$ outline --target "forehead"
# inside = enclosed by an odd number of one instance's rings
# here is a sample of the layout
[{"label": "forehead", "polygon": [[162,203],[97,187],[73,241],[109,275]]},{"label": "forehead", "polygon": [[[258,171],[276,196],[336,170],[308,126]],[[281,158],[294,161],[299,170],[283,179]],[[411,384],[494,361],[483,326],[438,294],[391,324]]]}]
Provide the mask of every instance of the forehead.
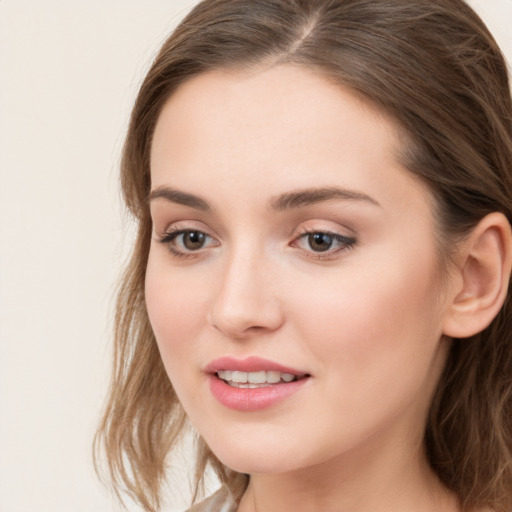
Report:
[{"label": "forehead", "polygon": [[[223,70],[206,72],[195,77],[182,84],[167,101],[159,117],[153,142],[153,154],[158,149],[159,133],[165,131],[167,136],[166,145],[172,143],[170,136],[176,137],[181,141],[201,138],[203,143],[218,136],[224,138],[236,134],[242,140],[245,133],[251,136],[244,142],[265,144],[273,140],[282,144],[292,140],[297,141],[307,139],[314,141],[320,134],[325,140],[335,131],[339,133],[338,144],[342,138],[348,142],[364,132],[368,138],[385,135],[387,144],[391,150],[398,141],[396,124],[375,107],[354,92],[330,81],[322,75],[300,66],[286,64],[246,72]],[[272,140],[267,134],[280,135]]]},{"label": "forehead", "polygon": [[403,185],[405,174],[410,182],[413,176],[400,166],[398,157],[401,139],[397,125],[381,112],[353,92],[333,83],[320,74],[295,65],[280,65],[269,68],[246,72],[214,71],[202,74],[184,83],[167,101],[159,117],[154,135],[151,154],[152,188],[170,184],[210,192],[212,183],[229,182],[241,193],[254,194],[260,183],[264,190],[270,181],[275,189],[308,188],[313,178],[321,186],[341,185],[351,188],[366,188],[365,193],[372,194],[372,189],[393,182],[398,187]]}]

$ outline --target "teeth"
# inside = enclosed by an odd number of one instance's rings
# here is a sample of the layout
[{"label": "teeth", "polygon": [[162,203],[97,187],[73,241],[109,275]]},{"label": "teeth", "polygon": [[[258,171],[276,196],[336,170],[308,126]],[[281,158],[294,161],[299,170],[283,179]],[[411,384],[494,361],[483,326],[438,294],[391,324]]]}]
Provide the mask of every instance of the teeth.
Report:
[{"label": "teeth", "polygon": [[224,370],[217,372],[218,377],[223,380],[230,381],[232,380],[232,371]]},{"label": "teeth", "polygon": [[247,381],[252,384],[261,384],[266,382],[266,373],[265,371],[261,371],[259,372],[248,372],[247,377]]},{"label": "teeth", "polygon": [[240,371],[220,370],[217,373],[219,378],[227,382],[234,387],[247,388],[263,387],[260,385],[276,384],[282,381],[289,383],[296,379],[295,375],[287,373],[282,373],[278,371],[269,371],[247,372]]},{"label": "teeth", "polygon": [[237,383],[247,383],[248,379],[248,374],[247,372],[237,371],[232,371],[232,376],[230,380]]},{"label": "teeth", "polygon": [[278,383],[281,379],[281,373],[277,371],[267,371],[266,374],[266,381],[269,383]]}]

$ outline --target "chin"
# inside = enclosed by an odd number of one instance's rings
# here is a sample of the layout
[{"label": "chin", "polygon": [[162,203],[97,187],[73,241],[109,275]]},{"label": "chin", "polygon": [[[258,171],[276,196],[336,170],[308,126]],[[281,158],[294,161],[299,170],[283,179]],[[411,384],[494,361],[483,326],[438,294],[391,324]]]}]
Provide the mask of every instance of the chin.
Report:
[{"label": "chin", "polygon": [[269,457],[267,452],[252,456],[251,454],[229,454],[225,456],[216,454],[217,457],[224,465],[237,472],[247,474],[277,474],[290,472],[299,469],[295,464],[286,463],[279,457]]},{"label": "chin", "polygon": [[303,443],[296,442],[288,443],[280,436],[252,436],[248,435],[243,437],[238,441],[233,441],[233,436],[229,439],[216,439],[208,444],[213,453],[224,465],[237,472],[247,474],[279,474],[293,472],[322,462],[333,456],[330,449],[331,456],[324,452],[325,450],[320,450],[316,453],[305,453]]}]

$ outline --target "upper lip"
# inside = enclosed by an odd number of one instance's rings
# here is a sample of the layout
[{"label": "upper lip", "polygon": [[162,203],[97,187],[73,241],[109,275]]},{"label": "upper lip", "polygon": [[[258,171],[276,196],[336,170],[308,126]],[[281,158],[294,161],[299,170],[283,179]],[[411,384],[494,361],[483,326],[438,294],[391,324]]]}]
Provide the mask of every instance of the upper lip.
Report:
[{"label": "upper lip", "polygon": [[239,359],[229,356],[225,356],[212,361],[206,366],[204,370],[206,373],[213,374],[221,370],[253,372],[262,371],[277,371],[282,373],[286,373],[298,376],[308,375],[303,371],[282,365],[282,364],[256,356],[252,356],[244,359]]}]

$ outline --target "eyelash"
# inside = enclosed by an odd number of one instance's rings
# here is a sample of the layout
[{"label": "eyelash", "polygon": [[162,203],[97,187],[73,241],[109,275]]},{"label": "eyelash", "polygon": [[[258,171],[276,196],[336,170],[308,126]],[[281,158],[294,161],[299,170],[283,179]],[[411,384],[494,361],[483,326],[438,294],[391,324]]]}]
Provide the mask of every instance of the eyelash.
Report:
[{"label": "eyelash", "polygon": [[325,251],[304,250],[308,253],[308,257],[317,260],[327,260],[335,258],[340,253],[348,251],[352,249],[356,243],[356,239],[352,237],[348,237],[337,233],[325,230],[313,230],[305,229],[293,240],[292,244],[296,244],[299,240],[305,240],[309,237],[315,235],[321,235],[326,236],[339,243],[340,247],[333,249],[328,249]]},{"label": "eyelash", "polygon": [[173,256],[180,258],[194,258],[200,250],[187,252],[176,249],[173,244],[178,237],[184,235],[188,233],[199,233],[205,235],[207,238],[212,239],[212,237],[200,230],[196,229],[179,229],[172,229],[164,234],[158,241],[160,243],[167,246],[167,248]]},{"label": "eyelash", "polygon": [[[318,251],[303,249],[303,251],[308,253],[308,257],[317,260],[326,260],[333,259],[337,254],[351,250],[356,243],[356,239],[352,237],[348,237],[334,232],[323,230],[303,230],[292,242],[290,245],[297,246],[298,242],[314,235],[322,235],[330,238],[342,246],[334,250],[329,248],[325,251]],[[159,238],[158,242],[166,246],[172,255],[178,258],[196,258],[203,247],[201,247],[196,251],[190,249],[187,253],[186,250],[179,250],[173,245],[177,238],[188,233],[198,233],[205,236],[208,239],[214,239],[209,235],[201,230],[191,229],[176,229],[172,229]]]}]

